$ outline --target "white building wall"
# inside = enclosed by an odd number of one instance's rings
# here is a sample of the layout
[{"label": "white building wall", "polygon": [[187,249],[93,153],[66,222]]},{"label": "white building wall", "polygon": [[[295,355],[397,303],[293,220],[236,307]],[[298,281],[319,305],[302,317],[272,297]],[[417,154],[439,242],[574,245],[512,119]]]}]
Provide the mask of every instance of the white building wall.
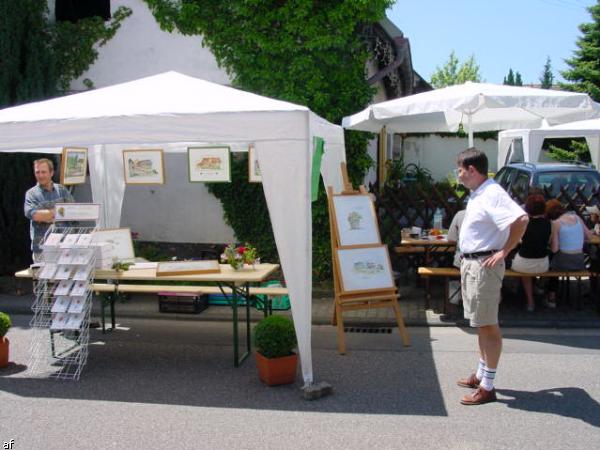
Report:
[{"label": "white building wall", "polygon": [[208,48],[202,47],[202,39],[198,36],[184,36],[176,31],[169,33],[161,30],[144,0],[111,0],[111,13],[121,6],[128,6],[132,11],[132,15],[125,19],[114,37],[99,49],[99,57],[91,68],[71,85],[72,90],[86,90],[82,80],[89,78],[97,88],[124,82],[172,70],[209,81],[226,85],[230,84],[230,79],[223,69],[219,68],[214,57]]},{"label": "white building wall", "polygon": [[[394,140],[394,153],[404,151],[404,160],[405,164],[414,163],[431,171],[432,177],[436,180],[442,180],[448,177],[449,173],[456,168],[456,160],[457,154],[466,149],[468,145],[466,137],[444,137],[432,134],[424,136],[409,136],[403,138],[397,135]],[[486,140],[474,138],[474,146],[480,150],[486,153],[489,163],[489,168],[490,172],[497,172],[497,140],[491,139]]]}]

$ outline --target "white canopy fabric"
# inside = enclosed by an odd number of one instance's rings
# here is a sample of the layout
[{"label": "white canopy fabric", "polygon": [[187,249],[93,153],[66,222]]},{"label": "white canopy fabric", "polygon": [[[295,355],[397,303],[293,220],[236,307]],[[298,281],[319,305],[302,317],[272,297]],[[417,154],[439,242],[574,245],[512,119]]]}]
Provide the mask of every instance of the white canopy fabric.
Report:
[{"label": "white canopy fabric", "polygon": [[103,204],[104,216],[101,225],[108,227],[119,227],[124,191],[122,148],[138,147],[163,148],[166,153],[186,151],[186,142],[199,142],[243,147],[250,143],[254,144],[261,168],[263,187],[283,271],[287,284],[299,345],[303,377],[306,384],[313,382],[311,342],[312,268],[311,171],[314,136],[325,139],[325,151],[321,171],[325,185],[332,185],[336,193],[343,189],[339,162],[345,161],[343,129],[324,120],[305,107],[264,97],[172,72],[162,74],[104,88],[50,100],[0,110],[0,152],[28,151],[37,152],[59,152],[63,146],[89,147],[89,163],[93,200]]},{"label": "white canopy fabric", "polygon": [[523,151],[524,161],[529,162],[535,162],[539,161],[542,148],[545,138],[585,138],[590,151],[592,163],[599,168],[600,160],[600,119],[592,119],[566,123],[550,127],[534,129],[518,129],[506,130],[499,133],[498,144],[498,168],[504,166],[508,161],[511,145],[515,139],[521,139]]},{"label": "white canopy fabric", "polygon": [[600,113],[591,98],[586,94],[513,86],[468,82],[461,84],[392,100],[372,105],[360,112],[343,119],[342,126],[347,129],[377,132],[385,125],[389,132],[400,133],[439,132],[457,132],[461,123],[469,135],[469,146],[473,146],[473,132],[499,130],[520,127],[536,127],[598,117]]}]

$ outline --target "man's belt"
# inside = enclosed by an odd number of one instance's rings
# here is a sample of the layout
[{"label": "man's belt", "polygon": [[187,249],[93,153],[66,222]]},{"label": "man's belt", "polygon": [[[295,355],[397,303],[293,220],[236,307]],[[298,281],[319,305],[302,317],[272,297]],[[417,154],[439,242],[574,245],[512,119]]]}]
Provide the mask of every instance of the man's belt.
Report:
[{"label": "man's belt", "polygon": [[478,259],[482,257],[489,256],[497,252],[499,250],[487,250],[489,251],[485,251],[470,253],[462,253],[462,257],[466,259]]}]

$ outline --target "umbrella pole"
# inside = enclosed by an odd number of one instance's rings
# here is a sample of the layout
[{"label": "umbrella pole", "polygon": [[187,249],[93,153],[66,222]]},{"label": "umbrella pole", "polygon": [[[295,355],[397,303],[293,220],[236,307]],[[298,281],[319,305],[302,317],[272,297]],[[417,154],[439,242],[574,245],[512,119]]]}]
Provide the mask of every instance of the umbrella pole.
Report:
[{"label": "umbrella pole", "polygon": [[468,125],[467,123],[468,129],[468,147],[470,148],[474,147],[474,142],[472,126],[472,117],[469,113],[468,118]]}]

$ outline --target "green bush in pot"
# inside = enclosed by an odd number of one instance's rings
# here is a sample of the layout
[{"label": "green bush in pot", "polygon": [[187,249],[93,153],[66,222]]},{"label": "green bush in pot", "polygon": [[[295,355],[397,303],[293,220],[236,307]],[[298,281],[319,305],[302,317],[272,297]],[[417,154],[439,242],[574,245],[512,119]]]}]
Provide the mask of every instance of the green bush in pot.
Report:
[{"label": "green bush in pot", "polygon": [[261,320],[256,326],[254,330],[254,341],[257,351],[268,359],[288,356],[292,354],[297,345],[297,339],[293,323],[289,318],[282,316],[272,315]]}]

